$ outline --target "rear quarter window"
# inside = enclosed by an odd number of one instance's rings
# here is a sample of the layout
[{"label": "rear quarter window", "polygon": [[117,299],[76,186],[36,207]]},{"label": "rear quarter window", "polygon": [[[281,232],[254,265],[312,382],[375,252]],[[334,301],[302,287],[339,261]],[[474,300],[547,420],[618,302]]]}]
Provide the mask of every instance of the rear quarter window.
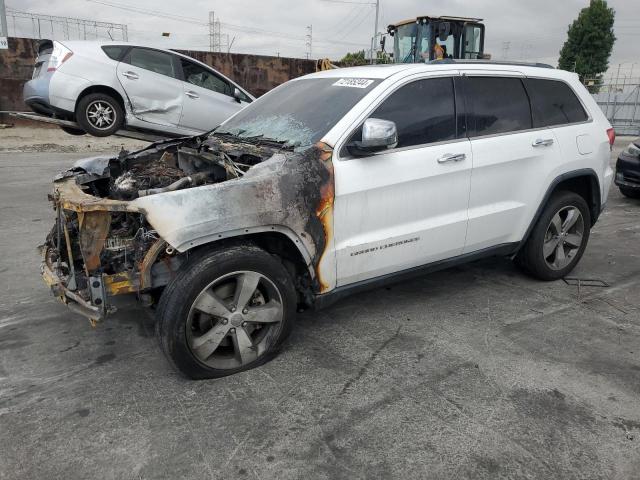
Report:
[{"label": "rear quarter window", "polygon": [[525,84],[531,100],[534,127],[545,127],[586,121],[588,116],[574,91],[564,82],[555,80],[539,79],[532,79],[525,79]]},{"label": "rear quarter window", "polygon": [[126,46],[103,46],[102,49],[107,56],[111,59],[116,61],[120,61],[124,54],[127,48]]}]

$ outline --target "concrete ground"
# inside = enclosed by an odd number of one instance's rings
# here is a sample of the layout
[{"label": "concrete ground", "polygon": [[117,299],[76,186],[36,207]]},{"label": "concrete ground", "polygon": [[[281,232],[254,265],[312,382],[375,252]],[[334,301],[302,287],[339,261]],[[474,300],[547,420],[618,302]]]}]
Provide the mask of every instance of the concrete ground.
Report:
[{"label": "concrete ground", "polygon": [[94,152],[113,151],[117,152],[122,148],[133,151],[141,148],[148,144],[147,142],[114,136],[101,138],[85,135],[70,135],[64,132],[60,128],[53,126],[34,126],[33,122],[14,126],[10,128],[4,128],[0,130],[0,152],[48,152],[65,153],[84,152],[89,153]]},{"label": "concrete ground", "polygon": [[39,276],[39,259],[34,249],[52,225],[53,215],[46,198],[52,176],[82,154],[0,153],[0,246],[0,479],[63,479],[238,478],[259,479],[458,478],[631,479],[640,476],[640,202],[626,199],[613,187],[607,209],[593,230],[588,250],[572,276],[606,282],[604,287],[574,286],[561,281],[542,283],[529,279],[503,259],[483,261],[345,299],[327,311],[302,314],[292,336],[277,359],[260,368],[220,380],[192,382],[171,371],[153,339],[153,319],[144,309],[131,305],[95,329],[52,299]]}]

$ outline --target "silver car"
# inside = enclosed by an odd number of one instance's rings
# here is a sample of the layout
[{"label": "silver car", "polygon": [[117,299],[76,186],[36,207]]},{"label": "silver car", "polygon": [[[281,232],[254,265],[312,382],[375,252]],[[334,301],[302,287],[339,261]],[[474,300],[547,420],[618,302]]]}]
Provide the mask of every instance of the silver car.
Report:
[{"label": "silver car", "polygon": [[62,42],[45,40],[40,45],[32,79],[25,84],[23,93],[25,103],[35,112],[77,122],[81,129],[62,127],[67,133],[78,134],[88,133],[95,136],[108,136],[123,128],[144,130],[176,135],[195,135],[212,129],[254,100],[253,96],[229,79],[210,67],[189,57],[172,51],[123,43],[105,42],[67,41]]}]

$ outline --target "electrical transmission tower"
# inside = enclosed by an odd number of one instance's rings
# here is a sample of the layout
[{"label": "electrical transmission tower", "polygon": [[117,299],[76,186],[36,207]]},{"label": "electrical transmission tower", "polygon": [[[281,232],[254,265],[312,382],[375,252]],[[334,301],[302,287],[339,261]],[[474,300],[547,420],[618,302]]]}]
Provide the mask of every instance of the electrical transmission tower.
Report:
[{"label": "electrical transmission tower", "polygon": [[306,54],[306,58],[308,59],[312,58],[312,25],[310,25],[306,27],[308,33],[305,37],[306,39],[306,43],[305,43],[307,51]]},{"label": "electrical transmission tower", "polygon": [[213,52],[222,52],[222,44],[221,23],[219,19],[216,19],[214,12],[210,10],[209,15],[209,19],[208,23],[209,29],[210,51]]}]

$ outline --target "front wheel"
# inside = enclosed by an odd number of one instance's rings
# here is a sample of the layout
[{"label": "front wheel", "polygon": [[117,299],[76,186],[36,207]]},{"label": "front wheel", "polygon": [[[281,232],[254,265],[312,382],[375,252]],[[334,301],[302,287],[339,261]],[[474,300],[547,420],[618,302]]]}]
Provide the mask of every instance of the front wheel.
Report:
[{"label": "front wheel", "polygon": [[77,123],[81,126],[84,131],[94,136],[101,137],[109,136],[121,129],[124,124],[124,112],[122,107],[118,101],[108,94],[102,93],[93,93],[82,97],[78,103],[75,114]]},{"label": "front wheel", "polygon": [[557,193],[551,198],[534,227],[529,238],[516,258],[517,264],[522,267],[525,271],[538,279],[548,281],[562,278],[572,271],[584,253],[589,238],[591,222],[589,209],[583,197],[573,192],[565,191]]},{"label": "front wheel", "polygon": [[251,244],[227,246],[218,250],[194,254],[164,291],[158,307],[156,329],[161,348],[171,363],[187,377],[198,379],[222,377],[258,366],[271,359],[291,331],[296,310],[296,293],[288,272],[276,257]]}]

